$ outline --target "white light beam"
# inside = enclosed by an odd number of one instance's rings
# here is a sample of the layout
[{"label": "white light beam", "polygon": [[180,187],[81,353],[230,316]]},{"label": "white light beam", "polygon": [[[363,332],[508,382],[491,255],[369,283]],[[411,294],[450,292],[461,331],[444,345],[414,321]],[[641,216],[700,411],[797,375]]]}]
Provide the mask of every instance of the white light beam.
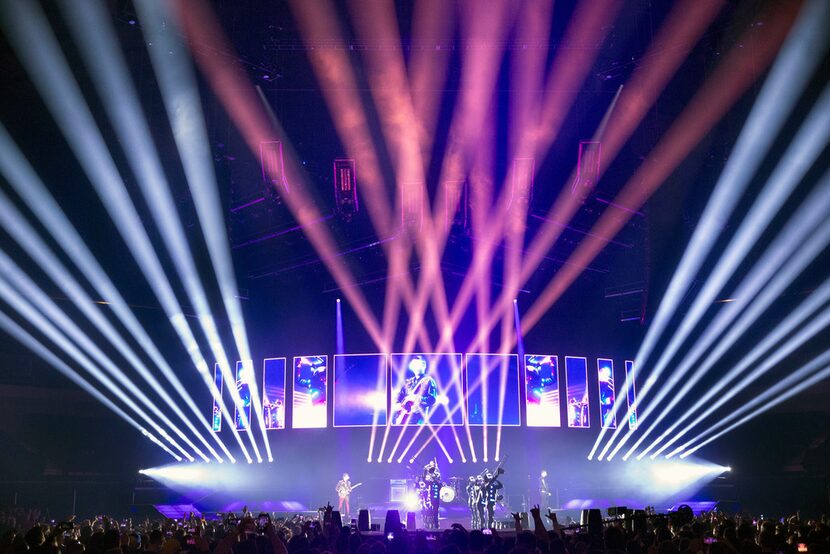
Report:
[{"label": "white light beam", "polygon": [[179,462],[184,459],[171,450],[155,436],[148,431],[87,381],[81,377],[78,373],[59,358],[12,320],[0,311],[0,326],[11,336],[20,342],[52,366],[63,375],[100,402],[166,452]]},{"label": "white light beam", "polygon": [[[219,436],[213,432],[191,396],[135,316],[120,293],[63,212],[0,123],[0,169],[8,182],[23,199],[47,230],[55,237],[60,237],[57,243],[85,276],[120,321],[144,350],[188,406],[198,422],[219,446],[230,460],[234,462],[234,457]],[[5,210],[4,225],[17,239],[50,277],[66,294],[68,298],[77,301],[84,289],[58,263],[55,257],[26,222],[3,196],[0,202]],[[187,335],[182,328],[180,336],[197,368],[203,365],[202,380],[214,396],[219,393],[191,334]],[[120,342],[115,334],[113,339],[105,332],[117,348]],[[229,413],[222,400],[223,413]],[[103,325],[110,326],[109,322],[103,318]],[[236,436],[244,452],[245,447]]]},{"label": "white light beam", "polygon": [[[175,16],[167,3],[150,0],[137,0],[135,4],[142,22],[142,30],[149,42],[153,43],[148,49],[182,160],[185,173],[210,256],[241,360],[252,359],[244,318],[239,298],[237,283],[224,223],[225,219],[218,193],[218,188],[196,81],[184,47],[175,33]],[[269,461],[273,459],[265,426],[263,409],[256,381],[250,383],[251,399]]]},{"label": "white light beam", "polygon": [[[182,332],[188,352],[198,352],[198,346],[150,240],[86,103],[43,13],[35,3],[19,0],[0,2],[6,34],[67,140],[120,233],[154,291],[174,327]],[[249,424],[246,431],[255,454],[261,461],[261,456]],[[224,376],[230,383],[234,380],[226,363],[224,368],[220,357],[216,355]],[[242,402],[235,387],[228,387],[234,404],[241,407]],[[197,368],[202,367],[208,376],[207,364],[198,363]]]},{"label": "white light beam", "polygon": [[[675,272],[635,359],[638,367],[641,371],[719,235],[723,225],[728,219],[780,130],[784,125],[827,47],[828,39],[824,24],[830,11],[830,3],[823,0],[811,0],[802,10],[779,53],[754,105],[693,235]],[[629,408],[628,417],[658,379],[660,372],[652,371],[639,393],[638,400],[633,408]],[[603,427],[588,456],[592,460],[607,431]],[[601,458],[625,426],[618,426],[600,455]],[[619,395],[626,395],[629,384],[626,380]]]}]

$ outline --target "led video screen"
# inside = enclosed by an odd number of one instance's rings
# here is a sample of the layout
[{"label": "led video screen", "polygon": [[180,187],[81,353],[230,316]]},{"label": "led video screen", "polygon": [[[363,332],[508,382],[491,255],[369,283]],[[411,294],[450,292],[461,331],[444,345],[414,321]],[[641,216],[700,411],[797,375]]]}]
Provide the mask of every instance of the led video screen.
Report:
[{"label": "led video screen", "polygon": [[568,428],[590,428],[590,420],[589,397],[587,377],[587,359],[583,357],[573,357],[565,356],[565,378]]},{"label": "led video screen", "polygon": [[467,416],[470,425],[490,425],[515,426],[520,425],[519,398],[519,371],[518,356],[514,354],[466,354]]},{"label": "led video screen", "polygon": [[410,354],[390,354],[390,361],[392,373],[391,409],[391,421],[393,425],[403,425],[446,424],[463,425],[462,354],[412,353]]},{"label": "led video screen", "polygon": [[387,419],[387,358],[385,354],[334,355],[334,427],[354,427],[380,425],[385,426]]},{"label": "led video screen", "polygon": [[220,432],[222,425],[221,397],[223,390],[223,378],[218,362],[214,369],[214,383],[219,394],[214,393],[212,413],[212,430],[215,432]]},{"label": "led video screen", "polygon": [[558,366],[558,357],[551,355],[525,355],[525,369],[526,417],[527,425],[531,427],[561,427],[561,421]]},{"label": "led video screen", "polygon": [[327,411],[328,356],[309,356],[295,357],[293,361],[293,378],[292,428],[325,428],[328,422]]},{"label": "led video screen", "polygon": [[633,430],[637,428],[636,395],[635,382],[634,361],[625,360],[625,364],[626,382],[628,383],[627,394],[627,398],[628,406],[630,411],[629,416],[629,428]]},{"label": "led video screen", "polygon": [[614,367],[613,359],[597,358],[597,368],[600,418],[602,427],[612,429],[616,428],[616,421],[614,412],[615,396]]},{"label": "led video screen", "polygon": [[235,414],[236,430],[242,430],[247,429],[251,419],[251,384],[254,378],[253,364],[251,359],[244,362],[238,360],[236,364],[235,383],[236,389],[239,394],[241,404],[235,407]]},{"label": "led video screen", "polygon": [[262,388],[263,406],[263,414],[266,430],[285,429],[285,389],[286,367],[286,358],[271,358],[263,360],[263,384]]}]

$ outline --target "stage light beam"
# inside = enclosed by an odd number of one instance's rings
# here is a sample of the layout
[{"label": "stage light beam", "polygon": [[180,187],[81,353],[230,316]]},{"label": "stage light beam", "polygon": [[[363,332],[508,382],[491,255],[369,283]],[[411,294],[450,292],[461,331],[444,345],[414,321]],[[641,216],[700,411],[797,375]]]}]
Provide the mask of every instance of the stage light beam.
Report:
[{"label": "stage light beam", "polygon": [[[124,326],[157,366],[168,381],[184,400],[196,419],[232,462],[233,456],[219,436],[214,433],[190,395],[137,319],[118,290],[101,267],[78,233],[12,140],[0,124],[0,168],[7,180],[51,234],[62,239],[56,242],[80,270]],[[83,289],[68,273],[57,266],[55,257],[6,199],[2,195],[0,203],[6,214],[3,219],[4,225],[17,239],[26,250],[74,302],[85,296]],[[200,372],[206,385],[214,393],[215,388],[204,363],[204,372]],[[189,344],[184,335],[182,341],[185,345]],[[199,358],[193,358],[195,364],[199,363]],[[117,345],[118,338],[112,340]]]},{"label": "stage light beam", "polygon": [[[720,222],[727,221],[755,172],[796,103],[821,57],[818,53],[826,50],[827,40],[823,27],[830,5],[820,0],[812,0],[802,9],[768,75],[725,167],[720,176],[701,219],[675,272],[636,357],[637,363],[643,367],[719,235]],[[596,440],[589,456],[593,455],[599,447],[605,434],[604,428]],[[640,395],[646,393],[658,376],[653,374]],[[603,450],[603,454],[621,431],[619,427]]]},{"label": "stage light beam", "polygon": [[[182,161],[186,177],[214,270],[239,356],[243,360],[251,359],[251,353],[226,231],[222,209],[198,90],[192,68],[186,55],[184,46],[177,40],[179,35],[167,28],[175,19],[176,12],[166,4],[151,0],[136,0],[135,4],[142,22],[142,30],[150,43],[157,42],[148,49]],[[258,385],[254,379],[249,385],[251,399],[268,460],[274,461],[266,431],[262,404]],[[258,462],[263,461],[254,440],[253,445]],[[248,421],[247,428],[254,425]]]},{"label": "stage light beam", "polygon": [[[4,16],[3,23],[12,44],[35,85],[58,124],[81,165],[104,204],[117,228],[164,308],[171,322],[184,338],[187,351],[201,357],[197,344],[140,218],[86,103],[43,13],[36,4],[16,0],[0,3]],[[202,358],[196,365],[204,369],[203,378],[211,379]],[[258,449],[248,425],[247,431],[255,453]],[[231,394],[237,405],[242,404],[235,389],[231,388]]]},{"label": "stage light beam", "polygon": [[0,310],[0,326],[11,336],[17,340],[94,398],[103,404],[114,413],[178,461],[182,462],[183,458],[174,452],[137,422],[95,387],[87,381],[40,342],[11,319]]},{"label": "stage light beam", "polygon": [[[720,427],[744,413],[757,406],[755,410],[681,454],[681,458],[685,458],[697,451],[701,448],[754,418],[797,395],[818,383],[830,377],[830,349],[792,374],[787,378],[772,386],[763,393],[719,422],[716,427]],[[714,430],[714,427],[684,444],[678,451],[685,449],[698,441],[704,436]],[[812,376],[807,377],[812,372],[816,372]]]},{"label": "stage light beam", "polygon": [[113,395],[123,402],[136,414],[185,457],[190,461],[194,460],[193,456],[187,451],[154,420],[148,415],[122,390],[85,355],[61,332],[57,329],[10,285],[4,278],[0,277],[0,296],[10,306],[73,359],[88,372]]}]

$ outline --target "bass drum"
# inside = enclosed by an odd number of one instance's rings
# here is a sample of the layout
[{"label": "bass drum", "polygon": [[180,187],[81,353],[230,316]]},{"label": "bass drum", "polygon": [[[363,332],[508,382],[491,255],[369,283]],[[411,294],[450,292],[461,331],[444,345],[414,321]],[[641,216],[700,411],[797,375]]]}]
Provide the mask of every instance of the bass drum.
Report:
[{"label": "bass drum", "polygon": [[445,503],[449,503],[453,501],[456,497],[456,493],[453,487],[445,485],[441,487],[439,495],[442,502]]}]

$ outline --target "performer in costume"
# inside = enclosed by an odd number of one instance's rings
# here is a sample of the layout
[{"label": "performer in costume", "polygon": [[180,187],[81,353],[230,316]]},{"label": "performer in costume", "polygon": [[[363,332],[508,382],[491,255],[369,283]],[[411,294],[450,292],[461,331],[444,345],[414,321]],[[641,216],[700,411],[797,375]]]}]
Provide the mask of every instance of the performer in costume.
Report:
[{"label": "performer in costume", "polygon": [[486,488],[487,484],[485,475],[481,474],[476,479],[475,489],[476,493],[475,499],[476,507],[476,519],[477,519],[475,527],[480,529],[485,527],[486,519]]},{"label": "performer in costume", "polygon": [[471,529],[477,529],[478,525],[477,497],[476,476],[469,476],[467,485],[465,489],[467,496],[467,503],[470,511],[471,525]]},{"label": "performer in costume", "polygon": [[435,381],[427,372],[428,367],[426,359],[422,356],[415,356],[410,361],[407,367],[406,376],[395,398],[393,409],[393,423],[398,425],[407,424],[423,424],[427,422],[430,410],[437,400],[437,386]]},{"label": "performer in costume", "polygon": [[280,429],[284,428],[284,406],[282,400],[278,399],[270,400],[266,398],[264,404],[264,418],[266,422],[266,429]]},{"label": "performer in costume", "polygon": [[495,505],[497,501],[501,500],[502,496],[497,492],[503,488],[503,484],[498,480],[498,475],[504,470],[498,469],[496,476],[489,472],[486,473],[485,478],[485,483],[483,499],[486,510],[486,527],[491,528],[494,524],[494,515]]},{"label": "performer in costume", "polygon": [[569,425],[573,427],[588,427],[588,409],[589,403],[587,389],[581,401],[575,398],[571,398],[568,404],[568,409]]},{"label": "performer in costume", "polygon": [[425,529],[439,529],[440,490],[442,486],[440,471],[435,460],[428,462],[424,469],[421,481],[422,485],[421,496],[422,513]]}]

